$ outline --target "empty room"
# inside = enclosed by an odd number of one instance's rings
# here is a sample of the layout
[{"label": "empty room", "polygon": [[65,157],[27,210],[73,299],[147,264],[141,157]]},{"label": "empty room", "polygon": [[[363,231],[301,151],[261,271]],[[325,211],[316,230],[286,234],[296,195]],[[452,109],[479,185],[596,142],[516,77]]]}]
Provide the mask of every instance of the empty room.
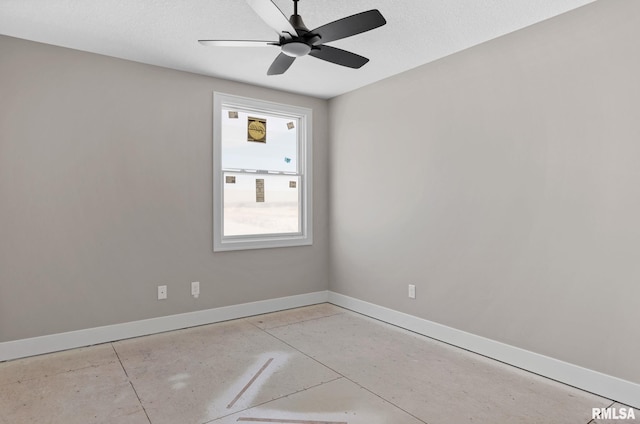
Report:
[{"label": "empty room", "polygon": [[640,423],[640,19],[639,0],[338,1],[334,0],[144,0],[138,1],[0,0],[0,424],[204,424],[249,423],[318,424],[581,424]]}]

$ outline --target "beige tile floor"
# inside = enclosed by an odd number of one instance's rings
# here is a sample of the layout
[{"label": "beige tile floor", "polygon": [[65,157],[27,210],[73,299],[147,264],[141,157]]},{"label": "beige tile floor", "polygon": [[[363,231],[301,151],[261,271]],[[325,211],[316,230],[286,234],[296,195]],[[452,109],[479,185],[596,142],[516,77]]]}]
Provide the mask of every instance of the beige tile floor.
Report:
[{"label": "beige tile floor", "polygon": [[[614,421],[591,420],[591,408],[610,407],[614,402],[380,322],[329,304],[321,304],[308,307],[13,361],[0,363],[0,424],[43,423],[203,424],[209,423],[364,424],[388,423],[399,424],[519,423],[554,424],[606,424]],[[637,418],[624,423],[640,423],[640,411],[636,411]]]}]

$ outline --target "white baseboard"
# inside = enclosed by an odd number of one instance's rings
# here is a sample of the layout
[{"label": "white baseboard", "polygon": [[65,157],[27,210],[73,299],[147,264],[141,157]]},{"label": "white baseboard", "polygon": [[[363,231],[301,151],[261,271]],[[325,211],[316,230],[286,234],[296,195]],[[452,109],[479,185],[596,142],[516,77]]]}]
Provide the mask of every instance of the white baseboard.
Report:
[{"label": "white baseboard", "polygon": [[640,408],[640,384],[631,382],[492,340],[407,314],[330,291],[329,290],[192,312],[112,325],[43,336],[0,343],[0,362],[31,356],[125,339],[208,324],[320,303],[328,302],[432,338],[593,393],[636,408]]},{"label": "white baseboard", "polygon": [[469,333],[449,327],[430,321],[330,291],[328,302],[417,333],[482,355],[569,385],[636,408],[640,408],[640,384],[638,384],[519,348]]},{"label": "white baseboard", "polygon": [[0,343],[0,362],[31,356],[114,341],[202,325],[261,314],[326,302],[328,298],[328,291],[310,293],[210,309],[124,323],[55,334]]}]

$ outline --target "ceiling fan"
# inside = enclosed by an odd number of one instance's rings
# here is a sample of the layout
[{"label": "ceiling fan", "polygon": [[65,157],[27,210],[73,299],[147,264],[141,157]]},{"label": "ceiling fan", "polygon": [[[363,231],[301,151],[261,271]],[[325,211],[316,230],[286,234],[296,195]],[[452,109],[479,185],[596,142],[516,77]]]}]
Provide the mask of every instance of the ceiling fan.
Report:
[{"label": "ceiling fan", "polygon": [[343,18],[311,30],[306,27],[297,9],[298,0],[294,0],[294,14],[287,20],[285,16],[271,0],[246,0],[249,5],[278,35],[279,41],[236,40],[198,40],[201,44],[209,46],[234,47],[252,47],[275,46],[280,47],[281,51],[268,70],[267,75],[277,75],[282,74],[290,67],[297,57],[301,57],[307,55],[336,64],[357,69],[367,63],[369,59],[348,51],[326,45],[326,43],[348,37],[371,30],[386,24],[386,20],[378,10],[374,9]]}]

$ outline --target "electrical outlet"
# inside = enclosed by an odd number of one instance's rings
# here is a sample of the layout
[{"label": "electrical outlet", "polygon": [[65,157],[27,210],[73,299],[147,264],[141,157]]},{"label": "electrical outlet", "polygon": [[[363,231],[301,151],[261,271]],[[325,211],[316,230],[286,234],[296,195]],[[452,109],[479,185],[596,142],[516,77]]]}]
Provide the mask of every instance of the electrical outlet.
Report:
[{"label": "electrical outlet", "polygon": [[191,294],[194,298],[198,298],[200,293],[200,287],[199,282],[191,282]]},{"label": "electrical outlet", "polygon": [[412,284],[409,284],[408,289],[408,294],[409,298],[414,299],[416,298],[416,286]]},{"label": "electrical outlet", "polygon": [[167,299],[167,286],[165,285],[160,285],[162,286],[158,286],[158,290],[157,294],[158,300],[162,300]]}]

